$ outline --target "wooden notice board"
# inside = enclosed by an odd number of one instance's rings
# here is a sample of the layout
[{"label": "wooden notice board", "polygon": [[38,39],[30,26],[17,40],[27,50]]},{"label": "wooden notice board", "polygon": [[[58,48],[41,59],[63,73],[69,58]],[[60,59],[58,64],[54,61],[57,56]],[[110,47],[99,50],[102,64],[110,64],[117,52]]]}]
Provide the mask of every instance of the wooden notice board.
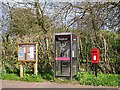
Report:
[{"label": "wooden notice board", "polygon": [[38,43],[36,42],[32,43],[18,43],[18,61],[27,62],[37,62],[38,58],[37,60],[38,54]]},{"label": "wooden notice board", "polygon": [[34,74],[38,75],[37,74],[37,70],[38,56],[38,42],[34,42],[30,43],[18,43],[18,61],[21,62],[20,67],[20,77],[23,77],[23,68],[22,63],[27,62],[33,62],[34,64]]}]

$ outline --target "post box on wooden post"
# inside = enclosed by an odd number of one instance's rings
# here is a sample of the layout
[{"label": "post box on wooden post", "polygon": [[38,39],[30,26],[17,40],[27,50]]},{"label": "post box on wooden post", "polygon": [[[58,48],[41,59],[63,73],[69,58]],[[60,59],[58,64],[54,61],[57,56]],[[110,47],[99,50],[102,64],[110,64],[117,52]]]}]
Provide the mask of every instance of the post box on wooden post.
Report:
[{"label": "post box on wooden post", "polygon": [[97,78],[97,65],[100,61],[100,50],[97,48],[92,48],[92,64],[94,65],[95,71],[95,75]]}]

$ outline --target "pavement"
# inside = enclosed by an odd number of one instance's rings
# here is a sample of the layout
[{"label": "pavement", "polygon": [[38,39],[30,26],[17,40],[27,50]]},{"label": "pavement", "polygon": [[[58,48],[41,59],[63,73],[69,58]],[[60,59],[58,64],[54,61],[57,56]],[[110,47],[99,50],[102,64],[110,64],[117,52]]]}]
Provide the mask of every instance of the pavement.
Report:
[{"label": "pavement", "polygon": [[40,82],[29,82],[17,81],[5,80],[0,80],[1,81],[2,81],[2,88],[112,88],[108,90],[113,90],[117,88],[118,87],[113,87],[99,86],[93,86],[89,85],[91,86],[83,85],[76,84],[70,83],[61,83],[49,82],[49,81],[38,83]]}]

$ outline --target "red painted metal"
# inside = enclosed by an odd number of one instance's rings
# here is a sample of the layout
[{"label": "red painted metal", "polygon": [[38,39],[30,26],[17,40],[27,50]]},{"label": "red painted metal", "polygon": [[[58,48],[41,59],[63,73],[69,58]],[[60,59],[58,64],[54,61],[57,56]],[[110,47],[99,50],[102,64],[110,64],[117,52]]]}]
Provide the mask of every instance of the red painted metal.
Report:
[{"label": "red painted metal", "polygon": [[92,48],[92,63],[99,63],[100,61],[100,50],[97,48]]}]

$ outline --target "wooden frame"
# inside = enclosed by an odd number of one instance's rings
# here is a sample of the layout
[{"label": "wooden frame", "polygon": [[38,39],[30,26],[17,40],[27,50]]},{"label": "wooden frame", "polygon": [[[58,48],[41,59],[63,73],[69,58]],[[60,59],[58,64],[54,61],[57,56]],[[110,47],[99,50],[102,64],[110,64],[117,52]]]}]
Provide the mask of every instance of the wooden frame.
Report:
[{"label": "wooden frame", "polygon": [[[38,48],[37,50],[38,46],[38,42],[35,42],[31,43],[18,43],[18,61],[21,62],[38,62],[38,58],[37,60],[38,54]],[[26,60],[20,60],[19,58],[19,54],[20,50],[19,45],[26,45],[26,52],[28,52],[28,45],[36,45],[36,60],[28,60],[28,53],[26,53]]]}]

